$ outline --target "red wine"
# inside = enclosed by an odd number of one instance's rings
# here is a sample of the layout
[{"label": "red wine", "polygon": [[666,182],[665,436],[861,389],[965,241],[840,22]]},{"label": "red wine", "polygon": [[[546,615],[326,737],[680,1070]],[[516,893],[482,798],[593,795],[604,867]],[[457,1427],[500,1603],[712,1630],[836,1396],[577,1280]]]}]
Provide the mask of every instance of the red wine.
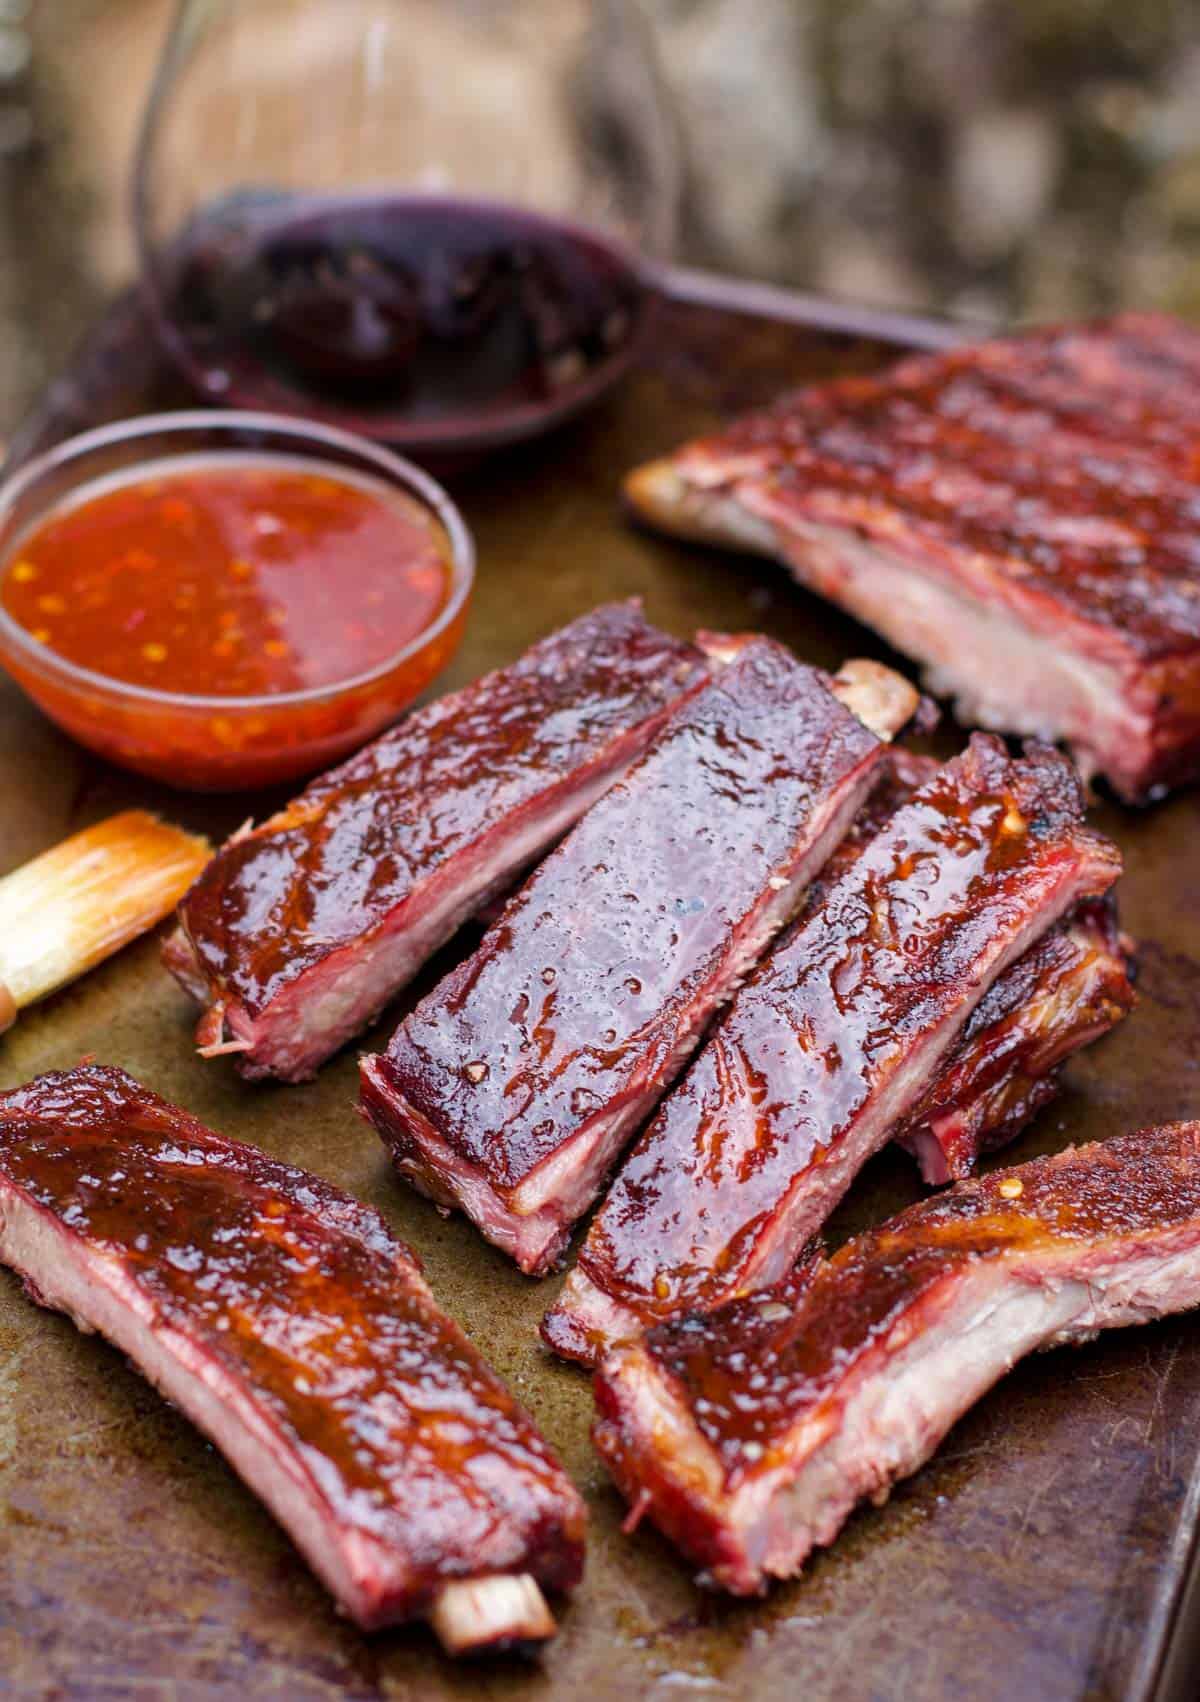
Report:
[{"label": "red wine", "polygon": [[272,194],[239,194],[192,222],[152,273],[161,334],[193,383],[211,400],[308,415],[404,446],[453,448],[507,441],[542,430],[596,399],[629,365],[644,326],[650,295],[631,255],[590,229],[496,203],[415,196],[310,199]]}]

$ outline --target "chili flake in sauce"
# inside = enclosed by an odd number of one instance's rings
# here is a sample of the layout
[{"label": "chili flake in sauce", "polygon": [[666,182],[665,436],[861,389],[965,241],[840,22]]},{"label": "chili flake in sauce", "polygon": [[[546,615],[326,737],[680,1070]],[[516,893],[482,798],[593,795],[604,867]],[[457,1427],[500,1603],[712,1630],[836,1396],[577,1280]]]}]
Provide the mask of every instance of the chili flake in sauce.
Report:
[{"label": "chili flake in sauce", "polygon": [[299,459],[225,455],[148,466],[83,490],[24,537],[0,581],[0,600],[11,617],[65,660],[111,678],[176,694],[229,697],[264,696],[335,684],[374,669],[429,627],[447,603],[451,582],[447,545],[435,521],[416,502],[368,478]]}]

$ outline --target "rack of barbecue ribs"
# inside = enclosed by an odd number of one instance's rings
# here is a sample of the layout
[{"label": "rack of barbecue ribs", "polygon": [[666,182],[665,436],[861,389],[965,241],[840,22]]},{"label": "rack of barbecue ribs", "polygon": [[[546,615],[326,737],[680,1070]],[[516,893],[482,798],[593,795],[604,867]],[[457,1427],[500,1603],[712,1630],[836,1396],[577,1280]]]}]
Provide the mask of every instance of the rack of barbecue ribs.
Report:
[{"label": "rack of barbecue ribs", "polygon": [[860,1499],[885,1500],[892,1484],[922,1466],[957,1419],[1022,1356],[1037,1349],[1086,1340],[1102,1329],[1139,1323],[1200,1305],[1200,1123],[1155,1127],[956,1185],[847,1243],[832,1258],[805,1259],[782,1285],[709,1315],[666,1323],[607,1357],[596,1378],[595,1444],[632,1508],[630,1524],[647,1515],[716,1587],[746,1595],[797,1572],[814,1546],[830,1544]]},{"label": "rack of barbecue ribs", "polygon": [[569,1590],[581,1577],[584,1515],[580,1498],[531,1421],[454,1323],[438,1310],[412,1256],[375,1213],[313,1176],[215,1134],[117,1069],[92,1066],[40,1078],[0,1098],[0,1260],[19,1273],[32,1297],[107,1337],[209,1436],[242,1478],[267,1503],[348,1615],[365,1628],[425,1616],[452,1654],[539,1641],[555,1630],[541,1587]]},{"label": "rack of barbecue ribs", "polygon": [[684,1065],[708,1022],[794,911],[806,886],[848,827],[883,767],[886,747],[842,696],[888,735],[910,718],[918,702],[912,687],[884,669],[849,668],[838,681],[800,663],[769,638],[705,639],[715,667],[710,684],[679,706],[644,756],[592,809],[532,875],[476,949],[401,1023],[386,1053],[362,1061],[362,1107],[385,1140],[401,1173],[444,1206],[458,1206],[527,1272],[542,1273],[555,1261],[621,1149]]},{"label": "rack of barbecue ribs", "polygon": [[1200,775],[1200,565],[1195,542],[1200,499],[1200,331],[1166,318],[1132,314],[1091,326],[1050,328],[902,362],[881,377],[844,379],[788,395],[775,406],[633,472],[625,488],[635,512],[667,531],[781,560],[801,584],[850,612],[925,667],[929,689],[956,699],[960,719],[976,725],[1068,742],[1086,775],[1101,772],[1123,798],[1141,802]]},{"label": "rack of barbecue ribs", "polygon": [[233,837],[190,889],[164,954],[169,969],[205,1008],[196,1039],[203,1056],[235,1055],[245,1076],[303,1080],[372,1020],[436,949],[566,830],[648,745],[675,707],[703,685],[709,668],[700,650],[647,624],[636,601],[600,607],[535,645],[519,661],[415,712],[349,761],[315,781],[278,815]]},{"label": "rack of barbecue ribs", "polygon": [[918,1111],[976,1009],[999,977],[1082,901],[1103,895],[1121,870],[1117,847],[1083,826],[1082,788],[1066,757],[1036,744],[1014,759],[993,735],[974,734],[965,753],[937,770],[866,844],[794,933],[742,988],[700,1055],[629,1154],[589,1230],[576,1266],[543,1325],[543,1336],[557,1352],[593,1363],[609,1346],[666,1317],[710,1309],[780,1280],[872,1155]]}]

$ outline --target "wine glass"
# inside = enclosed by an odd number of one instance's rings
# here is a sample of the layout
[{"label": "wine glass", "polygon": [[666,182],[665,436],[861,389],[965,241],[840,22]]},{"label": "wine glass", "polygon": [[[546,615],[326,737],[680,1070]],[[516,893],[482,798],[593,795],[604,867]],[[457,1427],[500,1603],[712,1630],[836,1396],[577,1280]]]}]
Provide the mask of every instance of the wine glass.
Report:
[{"label": "wine glass", "polygon": [[144,119],[134,169],[134,212],[145,287],[158,337],[201,395],[212,402],[309,415],[416,452],[477,450],[546,430],[593,402],[633,360],[653,311],[653,265],[668,254],[674,233],[680,181],[675,128],[644,22],[629,0],[179,0]]}]

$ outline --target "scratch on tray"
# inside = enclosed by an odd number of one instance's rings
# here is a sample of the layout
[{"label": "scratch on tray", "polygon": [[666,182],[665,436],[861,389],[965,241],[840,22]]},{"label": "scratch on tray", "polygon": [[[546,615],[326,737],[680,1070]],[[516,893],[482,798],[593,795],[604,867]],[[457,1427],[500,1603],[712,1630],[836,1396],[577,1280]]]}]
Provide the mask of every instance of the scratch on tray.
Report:
[{"label": "scratch on tray", "polygon": [[96,1437],[108,1431],[119,1429],[131,1430],[137,1422],[132,1423],[127,1417],[119,1417],[87,1424],[56,1438],[56,1447],[61,1450],[68,1450],[81,1443],[90,1442]]},{"label": "scratch on tray", "polygon": [[1124,1368],[1118,1365],[1110,1369],[1091,1369],[1075,1378],[1077,1385],[1090,1386],[1108,1381],[1116,1381],[1124,1379],[1127,1374]]},{"label": "scratch on tray", "polygon": [[1179,1357],[1180,1346],[1177,1338],[1163,1356],[1147,1349],[1145,1358],[1153,1389],[1153,1401],[1145,1426],[1144,1443],[1148,1448],[1157,1438],[1156,1463],[1160,1477],[1169,1478],[1174,1475],[1175,1439],[1171,1427],[1165,1421],[1165,1396]]},{"label": "scratch on tray", "polygon": [[1152,1407],[1146,1425],[1145,1441],[1149,1444],[1156,1426],[1163,1416],[1166,1390],[1178,1359],[1179,1345],[1176,1340],[1171,1346],[1166,1356],[1161,1358],[1157,1354],[1146,1352],[1147,1367],[1151,1374],[1154,1394]]},{"label": "scratch on tray", "polygon": [[1112,1422],[1108,1427],[1104,1435],[1103,1453],[1108,1455],[1126,1430],[1135,1434],[1139,1433],[1141,1427],[1139,1419],[1131,1414],[1126,1414]]},{"label": "scratch on tray", "polygon": [[975,1445],[958,1448],[946,1447],[938,1452],[938,1461],[945,1466],[957,1466],[978,1458],[995,1459],[999,1452],[995,1439],[989,1436],[987,1440]]},{"label": "scratch on tray", "polygon": [[1031,1527],[1038,1509],[1066,1469],[1064,1463],[1060,1462],[1055,1465],[1043,1481],[1035,1488],[1026,1505],[1009,1545],[1009,1555],[1014,1558]]}]

